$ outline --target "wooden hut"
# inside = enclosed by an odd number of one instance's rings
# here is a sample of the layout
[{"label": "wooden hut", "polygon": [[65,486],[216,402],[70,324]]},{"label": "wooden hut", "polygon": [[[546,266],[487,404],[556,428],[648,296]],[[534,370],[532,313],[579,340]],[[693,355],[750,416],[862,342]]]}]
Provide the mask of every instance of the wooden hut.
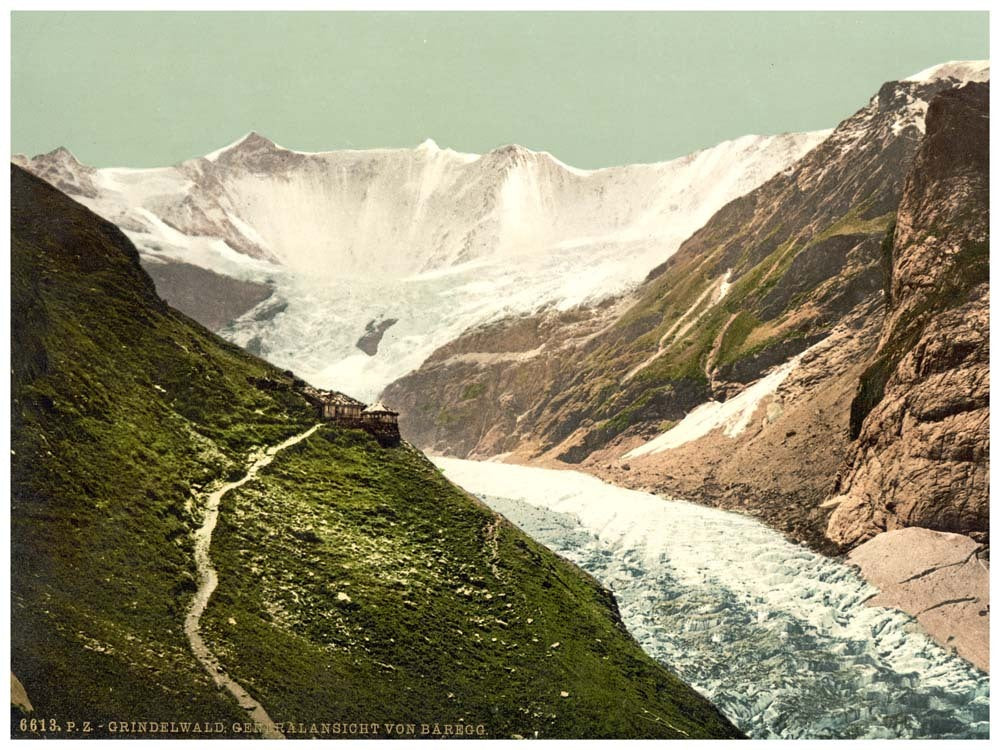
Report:
[{"label": "wooden hut", "polygon": [[363,420],[370,423],[389,424],[397,424],[399,413],[387,408],[383,403],[379,401],[369,406],[363,410],[362,415]]},{"label": "wooden hut", "polygon": [[364,404],[342,393],[336,392],[328,392],[321,397],[323,418],[345,423],[357,423],[361,421],[364,408]]},{"label": "wooden hut", "polygon": [[362,427],[373,435],[383,447],[395,446],[399,444],[401,440],[398,424],[398,413],[388,408],[380,402],[376,402],[362,411]]}]

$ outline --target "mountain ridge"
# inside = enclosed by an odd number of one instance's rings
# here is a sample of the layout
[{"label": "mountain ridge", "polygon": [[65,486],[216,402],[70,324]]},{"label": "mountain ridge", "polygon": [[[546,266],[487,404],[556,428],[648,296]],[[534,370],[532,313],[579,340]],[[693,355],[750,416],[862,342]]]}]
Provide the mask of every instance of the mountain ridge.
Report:
[{"label": "mountain ridge", "polygon": [[[474,450],[508,452],[527,416],[549,435],[539,450],[575,462],[637,421],[677,420],[706,397],[720,398],[761,376],[763,371],[804,350],[850,309],[881,288],[879,245],[901,192],[905,164],[915,151],[922,129],[908,120],[913,105],[952,85],[940,80],[927,84],[891,82],[789,171],[778,173],[762,186],[724,206],[673,255],[649,273],[631,309],[578,352],[565,345],[573,334],[555,334],[547,369],[575,374],[571,386],[555,381],[551,390],[533,397],[538,405],[534,412],[524,402],[506,412],[518,415],[517,426],[501,418],[509,431],[506,443]],[[441,451],[469,449],[434,441],[434,429],[446,436],[450,422],[429,426],[411,397],[405,394],[405,379],[387,389],[410,416],[413,439]],[[601,434],[591,427],[583,443],[567,441],[579,425],[581,409],[595,421],[606,420]],[[601,396],[602,389],[620,386],[614,372],[633,373],[645,361],[644,370],[616,395]],[[656,387],[689,394],[669,406],[670,395],[647,400]],[[728,293],[709,298],[705,295],[712,284]],[[802,295],[813,296],[810,304],[787,305]],[[668,334],[674,338],[666,349],[656,347]],[[414,392],[436,387],[424,379]],[[456,404],[454,397],[440,397],[437,403]],[[443,370],[434,379],[448,378]]]},{"label": "mountain ridge", "polygon": [[[550,155],[518,147],[502,147],[475,158],[429,147],[305,154],[274,146],[259,134],[179,166],[144,170],[73,168],[43,159],[26,165],[122,228],[140,249],[144,265],[169,300],[204,322],[218,323],[218,310],[207,307],[212,284],[247,302],[223,310],[232,317],[217,327],[226,337],[308,377],[313,382],[351,390],[368,399],[467,327],[512,313],[595,303],[633,286],[721,204],[765,180],[824,137],[823,132],[772,137],[745,137],[669,162],[586,171],[569,168]],[[398,319],[373,357],[355,347],[370,319]],[[177,292],[187,274],[206,301]],[[285,312],[262,320],[257,315],[282,303]],[[263,303],[257,296],[261,283],[272,291]],[[184,264],[208,271],[187,273]]]}]

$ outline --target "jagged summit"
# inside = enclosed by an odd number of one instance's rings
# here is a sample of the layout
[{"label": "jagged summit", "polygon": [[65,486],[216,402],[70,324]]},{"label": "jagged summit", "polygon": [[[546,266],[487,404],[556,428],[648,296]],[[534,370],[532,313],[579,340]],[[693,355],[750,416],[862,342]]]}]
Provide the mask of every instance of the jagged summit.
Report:
[{"label": "jagged summit", "polygon": [[81,163],[69,149],[64,146],[60,146],[52,150],[29,159],[13,157],[12,162],[33,172],[61,190],[71,195],[93,198],[98,194],[92,180],[96,169]]},{"label": "jagged summit", "polygon": [[271,147],[276,145],[274,142],[259,133],[255,131],[250,131],[239,143],[239,147],[248,148]]},{"label": "jagged summit", "polygon": [[81,165],[81,163],[69,149],[64,146],[60,146],[50,151],[36,156],[34,159],[50,163],[58,163],[63,164],[67,163],[75,165]]},{"label": "jagged summit", "polygon": [[512,160],[523,160],[549,155],[545,152],[535,151],[519,144],[512,144],[503,145],[495,148],[485,154],[484,157]]},{"label": "jagged summit", "polygon": [[990,60],[980,60],[978,61],[951,61],[932,66],[902,80],[906,82],[928,82],[948,78],[964,81],[979,82],[985,82],[989,80]]},{"label": "jagged summit", "polygon": [[272,141],[256,131],[252,130],[236,141],[222,148],[207,154],[204,158],[210,161],[215,161],[224,154],[235,152],[256,152],[264,150],[271,150],[279,147]]},{"label": "jagged summit", "polygon": [[539,153],[519,144],[512,143],[496,147],[489,152],[501,155],[513,155],[530,154]]},{"label": "jagged summit", "polygon": [[506,144],[495,148],[485,153],[480,157],[480,161],[489,167],[498,169],[503,174],[515,168],[529,165],[546,168],[553,167],[561,167],[568,171],[580,174],[585,174],[585,172],[564,164],[555,159],[551,154],[545,151],[536,151],[519,144]]}]

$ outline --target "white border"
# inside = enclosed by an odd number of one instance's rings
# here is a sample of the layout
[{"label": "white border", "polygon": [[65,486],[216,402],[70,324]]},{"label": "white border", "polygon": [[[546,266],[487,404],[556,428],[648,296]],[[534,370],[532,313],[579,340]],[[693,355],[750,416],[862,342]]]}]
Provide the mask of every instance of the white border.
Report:
[{"label": "white border", "polygon": [[[22,2],[4,2],[0,28],[4,45],[2,86],[3,98],[2,134],[10,157],[10,12],[46,10],[104,10],[125,11],[142,10],[253,11],[342,10],[370,11],[387,10],[509,11],[578,10],[638,11],[701,10],[726,11],[990,11],[993,3],[977,0],[951,3],[847,0],[840,2],[784,2],[780,1],[745,3],[704,0],[700,2],[551,2],[384,2],[297,2],[279,5],[273,2],[233,2],[178,0],[174,2],[40,2]],[[3,414],[2,438],[3,456],[10,456],[10,349],[4,345]],[[10,666],[10,563],[4,565],[1,582],[6,607],[1,632],[5,664]],[[7,504],[7,523],[1,534],[4,559],[10,561],[10,467],[5,458],[0,476],[0,493]],[[828,747],[848,741],[852,748],[886,748],[885,743],[875,740],[785,740],[781,747]],[[3,317],[2,335],[5,342],[10,342],[10,282],[0,287],[0,303],[7,312]],[[10,209],[4,209],[3,264],[8,280],[10,276]],[[115,747],[129,748],[143,742],[186,743],[190,740],[114,740]],[[1,712],[4,718],[0,726],[0,743],[10,743],[9,713]],[[609,740],[602,743],[628,743],[628,748],[648,747],[660,741],[642,740]],[[237,747],[251,740],[212,740],[210,747]],[[944,740],[912,740],[906,742],[906,748],[936,745]],[[991,263],[990,286],[995,287],[1000,275],[998,263]],[[71,746],[76,740],[45,740],[47,747]],[[714,747],[735,741],[711,740],[698,742],[697,747]],[[450,740],[447,746],[473,746],[477,740]],[[4,205],[9,206],[10,182],[3,180]],[[991,330],[991,348],[996,349],[1000,337],[994,325]],[[392,740],[366,740],[367,746],[381,746],[397,742]],[[991,444],[995,444],[1000,434],[991,421]],[[997,15],[991,13],[989,24],[992,39]],[[1000,399],[991,395],[991,411],[996,412]],[[998,710],[991,704],[991,723],[996,724]],[[991,163],[991,182],[995,182],[997,168],[995,161]],[[996,319],[997,303],[991,302],[991,321]],[[997,626],[994,618],[990,636],[994,644]],[[991,197],[991,213],[996,213],[998,200]],[[601,742],[597,740],[575,740],[574,744]],[[997,127],[991,124],[990,137],[994,141]],[[995,581],[991,581],[991,599],[995,593]],[[989,741],[968,740],[981,746]],[[990,491],[991,507],[995,495]],[[544,745],[557,740],[542,740]],[[991,379],[996,374],[991,365]]]}]

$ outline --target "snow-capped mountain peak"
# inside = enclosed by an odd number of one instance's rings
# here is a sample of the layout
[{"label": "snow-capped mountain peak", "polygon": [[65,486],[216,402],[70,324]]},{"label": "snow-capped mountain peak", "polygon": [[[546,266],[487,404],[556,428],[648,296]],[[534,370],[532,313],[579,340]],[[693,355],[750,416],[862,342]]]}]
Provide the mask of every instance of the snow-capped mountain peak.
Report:
[{"label": "snow-capped mountain peak", "polygon": [[522,159],[529,158],[533,156],[539,156],[541,152],[536,152],[521,145],[512,143],[499,146],[493,149],[483,156],[500,159]]},{"label": "snow-capped mountain peak", "polygon": [[69,149],[63,146],[60,146],[50,151],[35,158],[36,161],[45,163],[50,165],[66,167],[70,168],[81,167],[81,163]]},{"label": "snow-capped mountain peak", "polygon": [[76,158],[69,149],[63,146],[60,146],[43,155],[43,158],[53,158],[63,160],[67,159],[79,163]]},{"label": "snow-capped mountain peak", "polygon": [[[672,161],[590,170],[574,169],[547,153],[511,143],[478,156],[441,148],[430,139],[413,148],[303,152],[287,149],[254,131],[203,158],[160,169],[90,169],[61,156],[36,157],[28,166],[126,231],[155,277],[180,263],[274,288],[274,297],[260,305],[281,313],[250,311],[222,333],[313,381],[369,398],[471,325],[548,306],[565,309],[622,293],[639,282],[724,204],[760,185],[827,137],[827,132],[744,137]],[[373,357],[354,346],[370,322],[392,320]]]},{"label": "snow-capped mountain peak", "polygon": [[980,60],[978,61],[950,61],[930,67],[904,79],[903,82],[916,82],[923,83],[948,78],[966,82],[984,82],[989,80],[990,66],[989,60]]},{"label": "snow-capped mountain peak", "polygon": [[244,153],[255,153],[263,151],[284,150],[269,139],[255,131],[251,131],[237,140],[202,157],[211,162],[217,162],[222,156]]}]

